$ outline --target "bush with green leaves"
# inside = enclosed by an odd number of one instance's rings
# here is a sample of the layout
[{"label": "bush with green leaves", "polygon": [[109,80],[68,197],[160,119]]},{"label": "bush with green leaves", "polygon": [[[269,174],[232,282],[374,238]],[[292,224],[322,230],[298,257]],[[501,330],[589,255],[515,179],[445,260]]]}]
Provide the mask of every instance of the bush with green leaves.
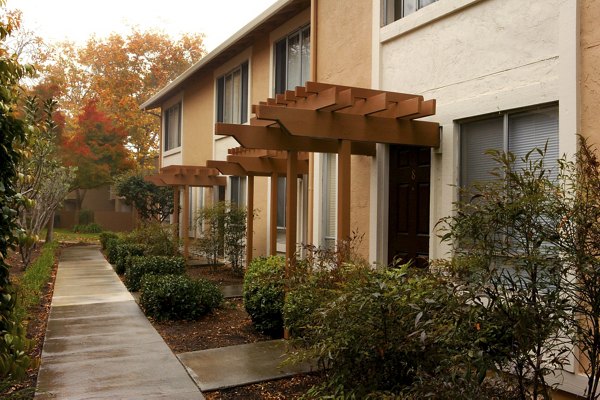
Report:
[{"label": "bush with green leaves", "polygon": [[150,274],[155,275],[163,275],[172,274],[181,275],[185,273],[185,261],[182,257],[160,256],[135,256],[130,258],[130,263],[125,273],[125,286],[131,291],[136,291],[140,290],[142,278],[146,275]]},{"label": "bush with green leaves", "polygon": [[146,246],[141,244],[124,242],[117,245],[116,248],[116,259],[114,263],[115,267],[115,272],[120,275],[124,274],[131,263],[131,258],[137,256],[142,256],[146,254]]},{"label": "bush with green leaves", "polygon": [[281,336],[283,328],[283,319],[282,312],[284,300],[285,276],[285,258],[276,256],[255,258],[250,264],[245,275],[243,285],[243,291],[244,305],[246,310],[250,316],[256,329],[273,336]]},{"label": "bush with green leaves", "polygon": [[196,224],[203,227],[202,233],[200,237],[197,241],[198,250],[205,256],[209,264],[214,266],[218,265],[220,258],[224,256],[224,244],[225,232],[226,210],[227,206],[225,202],[221,202],[202,208],[198,213],[196,220]]},{"label": "bush with green leaves", "polygon": [[198,319],[220,305],[223,300],[223,295],[217,286],[213,283],[203,279],[195,280],[183,275],[159,275],[145,274],[141,282],[140,305],[148,316],[157,320],[194,320]]},{"label": "bush with green leaves", "polygon": [[119,237],[118,233],[106,231],[100,233],[99,238],[102,250],[106,250],[107,248],[108,240],[111,239],[118,239]]},{"label": "bush with green leaves", "polygon": [[488,366],[497,371],[512,371],[522,399],[551,397],[551,386],[546,378],[567,363],[570,352],[568,337],[571,305],[564,289],[569,267],[556,243],[561,234],[557,229],[564,224],[566,216],[557,195],[562,187],[556,173],[545,166],[545,150],[534,149],[518,160],[513,154],[494,151],[489,152],[497,166],[490,181],[475,185],[470,196],[457,204],[455,214],[441,221],[445,232],[442,238],[453,245],[453,260],[446,265],[468,296],[474,313],[478,315],[480,328],[476,341],[482,358],[494,361]]},{"label": "bush with green leaves", "polygon": [[174,256],[178,256],[178,241],[174,239],[173,234],[172,227],[159,222],[150,220],[142,223],[140,226],[126,236],[127,242],[142,244],[146,247],[146,255]]},{"label": "bush with green leaves", "polygon": [[93,222],[91,223],[85,224],[75,225],[72,230],[76,233],[99,233],[103,232],[103,230],[102,226],[97,223]]},{"label": "bush with green leaves", "polygon": [[123,243],[125,243],[123,239],[119,237],[112,237],[107,239],[106,244],[106,257],[108,262],[112,264],[114,264],[118,258],[118,246]]},{"label": "bush with green leaves", "polygon": [[91,210],[80,210],[78,215],[79,219],[78,220],[80,225],[86,225],[90,224],[94,222],[94,212]]},{"label": "bush with green leaves", "polygon": [[[417,381],[418,371],[433,372],[443,363],[452,358],[452,334],[454,312],[450,309],[454,304],[452,287],[445,286],[434,276],[419,270],[409,271],[407,265],[400,269],[374,270],[364,265],[348,264],[338,272],[344,277],[330,289],[324,289],[324,294],[318,294],[321,289],[313,282],[299,286],[286,304],[286,312],[299,304],[308,304],[308,315],[300,319],[302,336],[300,343],[304,348],[296,353],[294,358],[308,359],[316,358],[328,374],[324,386],[313,389],[313,394],[321,396],[340,396],[363,398],[377,392],[397,395]],[[328,299],[317,308],[311,303],[314,298]],[[298,303],[298,295],[308,300]]]}]

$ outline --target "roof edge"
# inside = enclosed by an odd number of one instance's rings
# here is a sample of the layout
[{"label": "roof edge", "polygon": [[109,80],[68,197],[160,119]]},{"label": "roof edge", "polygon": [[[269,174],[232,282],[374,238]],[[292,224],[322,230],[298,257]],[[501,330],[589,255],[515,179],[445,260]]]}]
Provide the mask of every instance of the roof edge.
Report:
[{"label": "roof edge", "polygon": [[190,67],[168,84],[161,89],[154,95],[139,106],[140,110],[147,110],[156,108],[160,106],[164,99],[169,94],[195,73],[243,37],[259,26],[263,22],[275,15],[283,8],[295,0],[279,0],[227,39],[213,50]]}]

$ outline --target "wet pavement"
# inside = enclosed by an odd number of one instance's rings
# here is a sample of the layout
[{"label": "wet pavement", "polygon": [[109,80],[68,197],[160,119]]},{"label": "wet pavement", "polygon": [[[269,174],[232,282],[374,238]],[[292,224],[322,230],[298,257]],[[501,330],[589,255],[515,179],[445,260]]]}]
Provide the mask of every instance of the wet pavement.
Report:
[{"label": "wet pavement", "polygon": [[243,385],[286,377],[315,370],[315,365],[308,363],[289,365],[281,365],[285,359],[286,343],[284,340],[267,341],[179,354],[178,356],[202,391],[208,391]]},{"label": "wet pavement", "polygon": [[63,249],[60,260],[36,392],[37,399],[203,399],[202,395],[184,368],[143,314],[131,296],[100,252],[98,246],[76,246]]}]

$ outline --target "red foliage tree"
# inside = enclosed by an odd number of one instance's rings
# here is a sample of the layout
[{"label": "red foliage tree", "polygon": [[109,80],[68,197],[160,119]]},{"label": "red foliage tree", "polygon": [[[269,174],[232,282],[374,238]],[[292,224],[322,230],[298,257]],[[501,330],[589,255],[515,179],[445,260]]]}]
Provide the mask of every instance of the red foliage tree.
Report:
[{"label": "red foliage tree", "polygon": [[126,132],[118,129],[102,111],[98,110],[96,100],[87,102],[77,120],[77,125],[74,135],[63,141],[63,157],[66,165],[77,167],[76,177],[73,189],[76,190],[77,200],[77,209],[79,210],[88,190],[112,183],[113,177],[132,168],[134,163],[125,145],[127,136]]}]

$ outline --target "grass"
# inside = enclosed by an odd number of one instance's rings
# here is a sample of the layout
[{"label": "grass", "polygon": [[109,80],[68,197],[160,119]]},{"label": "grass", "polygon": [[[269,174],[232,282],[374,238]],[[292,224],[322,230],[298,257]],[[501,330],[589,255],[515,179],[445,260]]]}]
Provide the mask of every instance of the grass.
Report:
[{"label": "grass", "polygon": [[39,303],[43,288],[50,279],[51,274],[55,259],[56,248],[58,247],[58,242],[54,241],[44,245],[39,256],[27,269],[17,283],[18,291],[17,301],[15,307],[15,313],[19,321],[23,321],[27,314],[29,308]]},{"label": "grass", "polygon": [[[65,242],[88,243],[99,243],[99,233],[76,233],[70,230],[61,228],[56,228],[54,231],[54,236],[53,240],[59,242]],[[40,238],[45,238],[46,232],[44,229],[40,234]]]}]

